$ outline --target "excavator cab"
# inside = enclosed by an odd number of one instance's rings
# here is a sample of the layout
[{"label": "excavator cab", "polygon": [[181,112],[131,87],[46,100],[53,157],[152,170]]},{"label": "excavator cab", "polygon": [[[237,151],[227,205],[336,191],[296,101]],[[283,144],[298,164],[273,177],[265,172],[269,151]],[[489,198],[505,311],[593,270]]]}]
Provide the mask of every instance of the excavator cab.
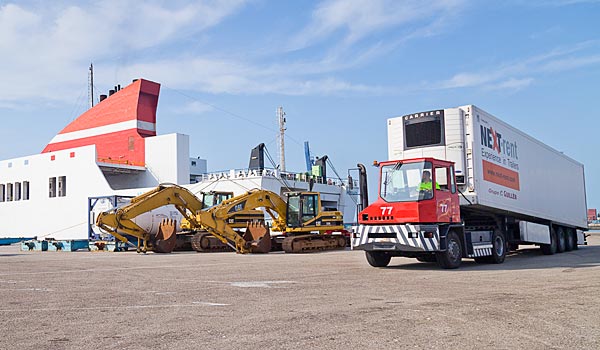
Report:
[{"label": "excavator cab", "polygon": [[317,217],[320,212],[320,198],[318,193],[304,192],[295,192],[288,194],[286,217],[287,227],[294,228],[302,227],[310,222]]},{"label": "excavator cab", "polygon": [[202,201],[203,209],[210,208],[221,203],[226,200],[233,198],[233,192],[227,192],[212,191],[208,192],[202,192]]}]

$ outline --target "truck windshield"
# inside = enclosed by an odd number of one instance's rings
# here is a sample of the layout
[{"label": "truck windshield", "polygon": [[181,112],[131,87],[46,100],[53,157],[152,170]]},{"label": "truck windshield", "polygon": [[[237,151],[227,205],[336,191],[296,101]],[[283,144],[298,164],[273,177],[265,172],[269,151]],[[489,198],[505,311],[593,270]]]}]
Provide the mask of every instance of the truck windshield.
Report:
[{"label": "truck windshield", "polygon": [[381,171],[380,197],[387,202],[400,202],[424,200],[433,198],[432,183],[431,185],[432,163],[426,162],[400,163],[382,166]]}]

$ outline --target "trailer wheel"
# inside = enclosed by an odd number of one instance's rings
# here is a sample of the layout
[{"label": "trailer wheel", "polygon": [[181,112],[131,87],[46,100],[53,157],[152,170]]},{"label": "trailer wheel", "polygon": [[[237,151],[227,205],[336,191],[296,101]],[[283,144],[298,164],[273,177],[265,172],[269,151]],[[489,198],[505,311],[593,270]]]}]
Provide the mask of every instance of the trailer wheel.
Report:
[{"label": "trailer wheel", "polygon": [[573,250],[575,245],[576,245],[574,234],[574,231],[571,229],[566,229],[565,232],[565,251],[569,251]]},{"label": "trailer wheel", "polygon": [[578,234],[576,229],[572,229],[573,240],[574,244],[573,246],[573,250],[577,250],[579,249],[578,244]]},{"label": "trailer wheel", "polygon": [[566,249],[566,244],[565,231],[562,227],[558,227],[556,231],[557,241],[557,252],[560,253],[564,252]]},{"label": "trailer wheel", "polygon": [[389,263],[391,259],[390,255],[384,252],[366,251],[366,258],[369,264],[374,267],[386,267]]},{"label": "trailer wheel", "polygon": [[507,244],[504,235],[500,230],[495,230],[492,239],[492,256],[489,257],[489,261],[492,263],[499,264],[503,263],[505,259],[507,250]]},{"label": "trailer wheel", "polygon": [[556,233],[553,228],[550,228],[550,244],[541,244],[540,246],[542,251],[544,255],[552,255],[556,253],[557,249],[557,240]]},{"label": "trailer wheel", "polygon": [[462,256],[463,251],[462,244],[458,236],[455,232],[452,231],[448,233],[446,238],[447,244],[447,250],[440,252],[436,252],[436,259],[439,266],[445,269],[454,269],[459,267],[462,261]]}]

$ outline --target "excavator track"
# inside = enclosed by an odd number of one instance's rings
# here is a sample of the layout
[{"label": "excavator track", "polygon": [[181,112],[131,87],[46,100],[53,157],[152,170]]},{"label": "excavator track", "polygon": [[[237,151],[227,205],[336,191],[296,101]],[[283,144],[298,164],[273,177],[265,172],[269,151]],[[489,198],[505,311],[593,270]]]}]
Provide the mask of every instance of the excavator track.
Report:
[{"label": "excavator track", "polygon": [[194,234],[191,239],[191,243],[192,249],[198,252],[224,252],[233,251],[233,249],[209,233],[205,231],[201,231]]},{"label": "excavator track", "polygon": [[287,253],[308,253],[318,251],[336,250],[345,249],[346,245],[346,237],[339,235],[311,234],[301,235],[287,237],[283,240],[282,245],[283,250]]}]

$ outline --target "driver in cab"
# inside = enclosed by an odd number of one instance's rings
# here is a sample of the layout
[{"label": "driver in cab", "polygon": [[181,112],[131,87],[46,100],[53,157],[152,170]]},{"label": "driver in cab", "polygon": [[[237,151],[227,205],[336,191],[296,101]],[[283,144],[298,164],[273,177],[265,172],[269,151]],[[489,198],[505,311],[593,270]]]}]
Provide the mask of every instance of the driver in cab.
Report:
[{"label": "driver in cab", "polygon": [[[432,187],[433,189],[433,184],[431,180],[431,175],[430,171],[426,170],[424,170],[422,174],[422,179],[420,184],[419,185],[419,190],[421,193],[425,193],[427,198],[431,198],[433,196]],[[436,181],[435,188],[440,191],[440,186],[439,186]]]}]

